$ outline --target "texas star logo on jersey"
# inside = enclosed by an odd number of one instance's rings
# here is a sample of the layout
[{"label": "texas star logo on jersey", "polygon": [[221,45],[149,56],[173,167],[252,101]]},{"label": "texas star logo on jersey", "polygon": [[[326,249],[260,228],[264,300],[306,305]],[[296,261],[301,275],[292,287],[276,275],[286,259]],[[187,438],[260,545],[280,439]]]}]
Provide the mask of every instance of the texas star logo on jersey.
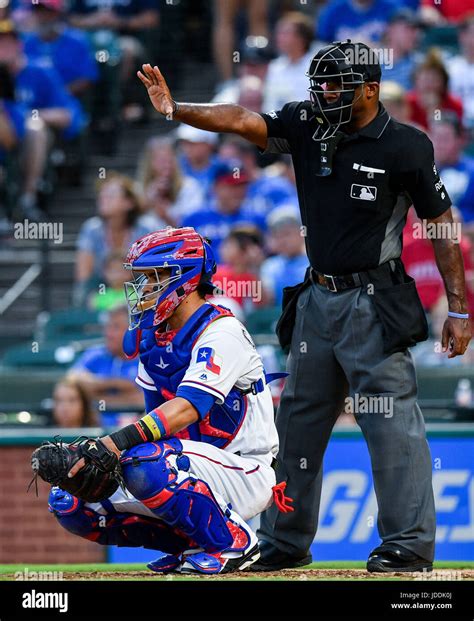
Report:
[{"label": "texas star logo on jersey", "polygon": [[210,347],[200,347],[197,353],[197,362],[206,362],[206,369],[212,372],[217,375],[219,375],[221,370],[222,358],[216,354],[214,349]]}]

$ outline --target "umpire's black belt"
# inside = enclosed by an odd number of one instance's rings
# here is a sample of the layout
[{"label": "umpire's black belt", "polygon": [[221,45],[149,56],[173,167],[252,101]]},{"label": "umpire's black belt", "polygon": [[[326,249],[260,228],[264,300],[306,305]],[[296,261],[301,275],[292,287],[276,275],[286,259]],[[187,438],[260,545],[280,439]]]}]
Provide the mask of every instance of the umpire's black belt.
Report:
[{"label": "umpire's black belt", "polygon": [[363,272],[356,272],[351,274],[334,276],[322,273],[310,267],[310,277],[312,282],[325,287],[330,291],[335,293],[341,291],[366,285],[370,283],[374,283],[381,284],[385,282],[388,284],[395,282],[394,273],[398,265],[396,265],[401,263],[399,259],[395,259],[382,264],[376,268]]}]

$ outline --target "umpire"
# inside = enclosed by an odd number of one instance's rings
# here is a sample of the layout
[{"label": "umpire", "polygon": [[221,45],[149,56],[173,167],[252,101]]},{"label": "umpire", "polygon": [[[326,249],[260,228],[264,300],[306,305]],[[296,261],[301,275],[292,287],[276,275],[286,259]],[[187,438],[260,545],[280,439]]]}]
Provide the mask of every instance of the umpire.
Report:
[{"label": "umpire", "polygon": [[458,241],[452,235],[451,203],[434,164],[432,143],[422,131],[391,119],[379,101],[380,65],[368,46],[349,42],[329,45],[315,55],[308,70],[310,101],[288,103],[280,110],[261,115],[232,104],[191,104],[174,102],[159,69],[145,64],[139,75],[155,108],[166,116],[206,130],[237,133],[269,152],[292,153],[309,265],[305,282],[284,291],[283,312],[277,330],[281,345],[289,350],[287,379],[277,417],[280,446],[277,468],[278,481],[287,481],[286,493],[295,499],[295,512],[282,514],[273,505],[262,517],[260,533],[261,560],[253,567],[268,571],[305,565],[311,561],[310,547],[317,529],[322,480],[322,460],[334,424],[349,396],[356,405],[362,398],[367,406],[354,413],[369,448],[378,507],[378,528],[382,543],[369,555],[368,571],[415,571],[431,568],[434,555],[435,525],[431,461],[422,414],[416,402],[417,387],[414,366],[408,347],[427,338],[427,323],[413,280],[407,275],[400,260],[403,228],[410,203],[440,236],[434,235],[433,246],[448,298],[449,312],[442,332],[442,348],[451,357],[464,354],[471,337],[466,302],[463,264]]}]

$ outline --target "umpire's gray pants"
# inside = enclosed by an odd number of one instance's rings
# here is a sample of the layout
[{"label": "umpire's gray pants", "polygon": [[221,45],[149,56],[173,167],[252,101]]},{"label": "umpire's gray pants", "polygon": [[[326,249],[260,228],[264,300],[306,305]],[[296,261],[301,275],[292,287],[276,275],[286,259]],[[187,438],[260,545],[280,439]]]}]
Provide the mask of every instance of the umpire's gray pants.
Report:
[{"label": "umpire's gray pants", "polygon": [[318,285],[313,284],[300,294],[287,369],[289,373],[282,396],[276,420],[280,441],[277,469],[277,481],[287,481],[286,494],[294,499],[295,512],[285,514],[278,511],[274,503],[263,515],[258,535],[289,554],[302,556],[307,553],[317,530],[322,481],[322,460],[334,424],[348,395],[393,397],[393,413],[354,413],[368,445],[378,506],[378,531],[383,542],[397,543],[430,561],[434,555],[435,521],[431,459],[425,434],[424,421],[416,400],[417,388],[414,366],[409,351],[387,355],[383,353],[381,324],[367,292],[359,288],[333,293]]}]

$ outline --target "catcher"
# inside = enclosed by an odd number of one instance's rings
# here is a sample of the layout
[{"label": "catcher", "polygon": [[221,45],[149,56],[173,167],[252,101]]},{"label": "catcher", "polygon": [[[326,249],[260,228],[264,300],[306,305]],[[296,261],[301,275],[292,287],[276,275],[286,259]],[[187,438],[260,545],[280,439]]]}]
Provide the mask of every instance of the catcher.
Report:
[{"label": "catcher", "polygon": [[154,232],[137,240],[129,251],[124,266],[133,277],[125,286],[130,324],[124,339],[124,352],[131,358],[140,356],[137,382],[144,390],[146,415],[137,422],[99,439],[80,439],[68,445],[58,441],[44,444],[32,454],[33,472],[54,485],[50,494],[49,507],[63,527],[75,534],[104,545],[137,546],[160,550],[163,555],[147,566],[157,572],[220,573],[246,569],[259,558],[257,538],[246,522],[269,506],[273,498],[283,512],[292,509],[281,485],[276,487],[272,463],[278,450],[278,438],[275,426],[272,399],[267,383],[283,374],[266,377],[260,358],[246,329],[226,308],[206,302],[205,295],[216,292],[211,279],[217,267],[210,246],[192,227]]}]

